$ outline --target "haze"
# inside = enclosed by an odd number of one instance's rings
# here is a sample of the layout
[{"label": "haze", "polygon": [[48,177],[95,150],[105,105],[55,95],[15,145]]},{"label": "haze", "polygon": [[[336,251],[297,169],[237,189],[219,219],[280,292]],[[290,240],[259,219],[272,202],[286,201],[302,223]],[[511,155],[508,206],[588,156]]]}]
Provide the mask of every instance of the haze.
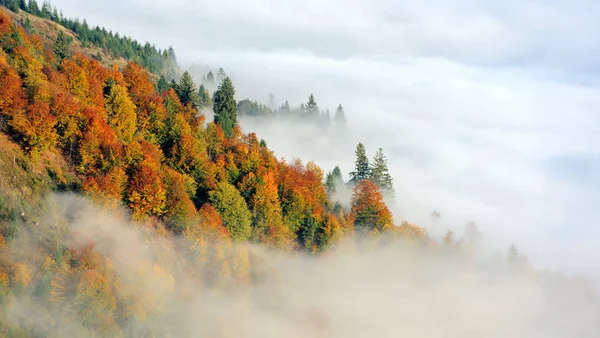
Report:
[{"label": "haze", "polygon": [[[329,171],[338,163],[346,176],[354,159],[354,147],[358,141],[364,142],[371,157],[380,145],[387,155],[398,195],[395,217],[425,225],[436,235],[450,228],[460,232],[467,221],[474,220],[498,249],[514,242],[536,266],[590,274],[600,269],[599,244],[600,159],[599,155],[600,107],[597,60],[600,56],[597,15],[600,3],[591,0],[563,1],[448,1],[432,0],[418,3],[403,0],[297,1],[208,1],[124,0],[116,1],[54,0],[67,16],[76,16],[163,48],[173,45],[184,68],[193,64],[224,68],[233,79],[239,100],[248,97],[266,102],[270,91],[280,103],[286,99],[296,106],[313,92],[321,108],[334,110],[340,101],[346,109],[350,129],[345,144],[331,149],[327,135],[277,126],[246,125],[246,131],[256,131],[280,156],[315,160]],[[428,215],[435,208],[443,217],[434,226]],[[306,138],[315,139],[319,147],[310,146]]]}]

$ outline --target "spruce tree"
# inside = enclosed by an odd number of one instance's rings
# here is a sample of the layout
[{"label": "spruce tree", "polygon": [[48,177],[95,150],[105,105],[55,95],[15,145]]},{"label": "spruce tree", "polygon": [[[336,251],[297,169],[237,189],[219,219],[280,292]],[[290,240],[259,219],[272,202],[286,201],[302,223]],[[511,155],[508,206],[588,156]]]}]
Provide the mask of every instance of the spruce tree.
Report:
[{"label": "spruce tree", "polygon": [[366,150],[363,143],[359,142],[356,148],[355,153],[356,157],[355,164],[355,170],[349,173],[350,177],[350,183],[355,185],[361,181],[367,179],[371,178],[371,172],[368,158],[366,154]]},{"label": "spruce tree", "polygon": [[213,75],[212,71],[209,71],[206,76],[206,79],[208,86],[212,88],[213,85],[214,87],[215,80],[214,73]]},{"label": "spruce tree", "polygon": [[227,76],[223,68],[219,68],[218,72],[217,73],[217,80],[218,82],[222,82],[223,79]]},{"label": "spruce tree", "polygon": [[68,36],[61,30],[60,30],[55,41],[53,45],[53,50],[59,62],[72,55],[72,50],[70,49],[70,45],[72,38]]},{"label": "spruce tree", "polygon": [[338,184],[343,183],[343,179],[341,170],[338,165],[332,171],[333,177],[335,180],[337,185]]},{"label": "spruce tree", "polygon": [[157,84],[157,91],[161,92],[170,88],[169,82],[168,82],[164,76],[161,76]]},{"label": "spruce tree", "polygon": [[387,159],[384,154],[382,148],[379,148],[374,157],[373,162],[371,166],[371,174],[370,178],[373,182],[379,186],[385,196],[389,198],[394,198],[393,178],[391,176],[388,169],[387,163]]},{"label": "spruce tree", "polygon": [[212,104],[212,100],[210,96],[210,94],[204,85],[205,84],[201,84],[198,91],[198,95],[200,100],[200,103],[203,105],[210,105]]},{"label": "spruce tree", "polygon": [[311,93],[309,97],[309,100],[305,107],[305,111],[308,116],[312,118],[320,116],[319,115],[319,109],[317,103],[313,94]]},{"label": "spruce tree", "polygon": [[336,124],[342,125],[346,123],[346,119],[344,110],[341,104],[339,104],[334,117],[334,120]]},{"label": "spruce tree", "polygon": [[214,102],[213,108],[214,114],[214,120],[216,124],[219,124],[228,138],[232,136],[234,127],[237,123],[237,104],[235,98],[235,90],[230,78],[226,77],[216,91],[215,91],[213,100]]},{"label": "spruce tree", "polygon": [[192,104],[192,106],[196,107],[199,100],[198,99],[196,86],[190,73],[186,70],[182,75],[179,82],[175,87],[175,90],[180,100],[183,105]]}]

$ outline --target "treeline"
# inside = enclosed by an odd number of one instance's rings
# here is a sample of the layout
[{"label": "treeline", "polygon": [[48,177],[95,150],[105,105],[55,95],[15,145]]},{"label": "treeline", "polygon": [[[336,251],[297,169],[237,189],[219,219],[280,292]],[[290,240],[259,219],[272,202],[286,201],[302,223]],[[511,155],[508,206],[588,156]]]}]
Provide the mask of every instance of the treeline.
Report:
[{"label": "treeline", "polygon": [[334,125],[337,127],[344,127],[347,122],[344,109],[340,103],[334,114],[330,113],[329,109],[323,110],[320,109],[313,94],[310,94],[306,103],[302,103],[298,106],[292,107],[287,100],[280,106],[275,108],[274,100],[272,96],[268,106],[259,102],[248,99],[241,100],[238,104],[238,110],[241,117],[258,118],[268,118],[282,120],[289,120],[298,123],[309,123],[324,128]]},{"label": "treeline", "polygon": [[[162,50],[147,42],[142,45],[138,41],[126,36],[122,36],[117,32],[113,32],[103,27],[96,26],[94,27],[90,26],[85,19],[81,21],[78,19],[66,18],[61,11],[60,11],[48,1],[44,1],[40,7],[36,0],[0,0],[0,4],[16,12],[20,10],[41,18],[48,19],[65,27],[76,33],[78,38],[81,42],[83,47],[95,46],[100,48],[116,57],[121,57],[140,64],[154,74],[165,77],[170,80],[178,77],[180,73],[174,49],[172,47]],[[29,22],[24,23],[25,28],[31,27]]]}]

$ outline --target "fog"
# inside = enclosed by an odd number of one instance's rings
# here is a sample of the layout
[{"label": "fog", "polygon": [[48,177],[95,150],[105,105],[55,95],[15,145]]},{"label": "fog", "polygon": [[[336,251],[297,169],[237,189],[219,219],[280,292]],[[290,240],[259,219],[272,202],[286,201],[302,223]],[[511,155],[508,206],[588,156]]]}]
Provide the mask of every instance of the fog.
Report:
[{"label": "fog", "polygon": [[[443,233],[447,227],[459,232],[467,221],[474,221],[484,230],[492,245],[501,249],[514,242],[536,266],[593,274],[600,268],[599,241],[600,162],[599,156],[600,104],[597,62],[600,53],[597,15],[600,3],[588,0],[561,2],[471,0],[467,1],[390,1],[386,0],[318,1],[148,1],[125,0],[117,1],[54,0],[67,16],[85,17],[90,24],[99,24],[164,48],[173,45],[183,66],[205,65],[215,69],[222,66],[235,82],[238,100],[248,97],[266,102],[270,91],[280,103],[287,99],[296,106],[313,92],[321,108],[334,110],[338,103],[344,104],[349,122],[346,143],[332,145],[326,133],[279,125],[244,124],[246,131],[256,131],[280,157],[314,160],[328,170],[339,164],[346,177],[352,166],[354,145],[359,141],[364,142],[371,157],[380,145],[387,155],[398,198],[394,210],[397,221],[405,219],[428,227],[433,234]],[[441,211],[441,219],[434,225],[429,216],[434,209]]]},{"label": "fog", "polygon": [[[75,252],[83,251],[86,258],[72,257],[82,264],[72,270],[76,286],[70,287],[63,267],[52,277],[50,300],[44,301],[22,292],[5,308],[10,323],[18,323],[39,335],[48,337],[89,336],[90,314],[109,315],[101,310],[111,302],[103,282],[114,286],[113,293],[119,293],[118,311],[134,311],[136,320],[129,325],[130,336],[187,337],[286,337],[303,338],[336,337],[503,337],[528,338],[597,337],[600,333],[600,303],[587,282],[555,274],[533,271],[525,263],[477,252],[478,241],[468,238],[460,250],[447,246],[428,246],[416,241],[394,239],[356,243],[352,238],[324,256],[305,256],[300,253],[282,253],[255,246],[228,247],[222,259],[231,262],[231,276],[243,276],[240,252],[249,254],[252,283],[246,284],[233,277],[229,283],[208,288],[203,275],[194,274],[202,266],[191,264],[196,262],[185,248],[189,243],[183,238],[163,237],[143,224],[129,223],[123,213],[106,210],[76,195],[50,195],[41,205],[26,212],[29,223],[22,224],[14,241],[16,258],[27,266],[35,280],[43,277],[49,258],[43,259],[44,248],[63,247]],[[95,336],[116,336],[110,331]]]}]

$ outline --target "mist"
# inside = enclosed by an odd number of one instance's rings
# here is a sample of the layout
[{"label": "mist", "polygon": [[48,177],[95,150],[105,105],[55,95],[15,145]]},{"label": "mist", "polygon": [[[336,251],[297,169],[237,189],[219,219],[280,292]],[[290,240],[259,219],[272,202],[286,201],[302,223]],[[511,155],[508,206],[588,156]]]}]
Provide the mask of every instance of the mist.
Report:
[{"label": "mist", "polygon": [[[597,2],[585,0],[562,2],[507,1],[500,3],[482,0],[458,3],[433,0],[418,4],[405,1],[295,1],[283,3],[263,0],[249,4],[232,1],[124,1],[92,2],[80,0],[54,0],[67,16],[85,17],[89,23],[107,26],[124,34],[165,47],[173,45],[183,66],[223,67],[235,83],[238,101],[246,97],[266,102],[270,91],[279,103],[288,100],[295,105],[306,101],[309,94],[314,93],[320,108],[333,110],[342,102],[350,124],[344,142],[332,142],[323,131],[284,125],[241,122],[246,131],[256,131],[280,157],[317,161],[326,171],[339,164],[346,177],[352,166],[354,145],[361,140],[371,156],[380,145],[386,153],[397,194],[397,204],[392,207],[395,217],[427,227],[433,235],[442,234],[447,227],[459,232],[467,221],[474,221],[484,230],[491,245],[502,250],[513,242],[539,267],[594,275],[600,266],[598,247],[600,214],[595,206],[600,199],[599,141],[598,37]],[[440,210],[442,218],[435,224],[429,216],[432,210]]]},{"label": "mist", "polygon": [[[98,286],[105,282],[115,288],[118,311],[133,311],[137,320],[129,324],[129,334],[146,336],[177,337],[199,336],[214,337],[386,337],[408,336],[413,337],[597,337],[600,332],[600,305],[591,285],[587,280],[532,269],[525,261],[481,253],[475,238],[467,239],[461,248],[406,238],[382,238],[358,242],[351,238],[323,256],[278,252],[254,245],[235,246],[213,243],[210,247],[222,249],[221,261],[231,263],[231,274],[218,277],[219,283],[208,283],[207,275],[193,271],[208,271],[202,265],[210,250],[201,252],[199,260],[187,247],[194,247],[186,238],[159,235],[160,231],[150,231],[149,224],[129,222],[126,212],[107,209],[79,196],[51,194],[33,210],[27,210],[27,218],[12,245],[18,249],[15,253],[31,273],[33,283],[43,282],[44,272],[50,262],[39,255],[47,247],[65,247],[81,265],[70,273],[77,277],[72,288],[64,269],[59,269],[50,282],[50,299],[44,300],[37,295],[19,293],[6,309],[9,321],[48,337],[89,336],[91,323],[96,323],[90,314],[109,315],[111,293]],[[92,302],[87,304],[88,286],[95,289]],[[100,331],[95,335],[114,336],[114,332]],[[250,265],[242,267],[245,256],[249,257]],[[249,283],[244,276],[251,276]]]}]

